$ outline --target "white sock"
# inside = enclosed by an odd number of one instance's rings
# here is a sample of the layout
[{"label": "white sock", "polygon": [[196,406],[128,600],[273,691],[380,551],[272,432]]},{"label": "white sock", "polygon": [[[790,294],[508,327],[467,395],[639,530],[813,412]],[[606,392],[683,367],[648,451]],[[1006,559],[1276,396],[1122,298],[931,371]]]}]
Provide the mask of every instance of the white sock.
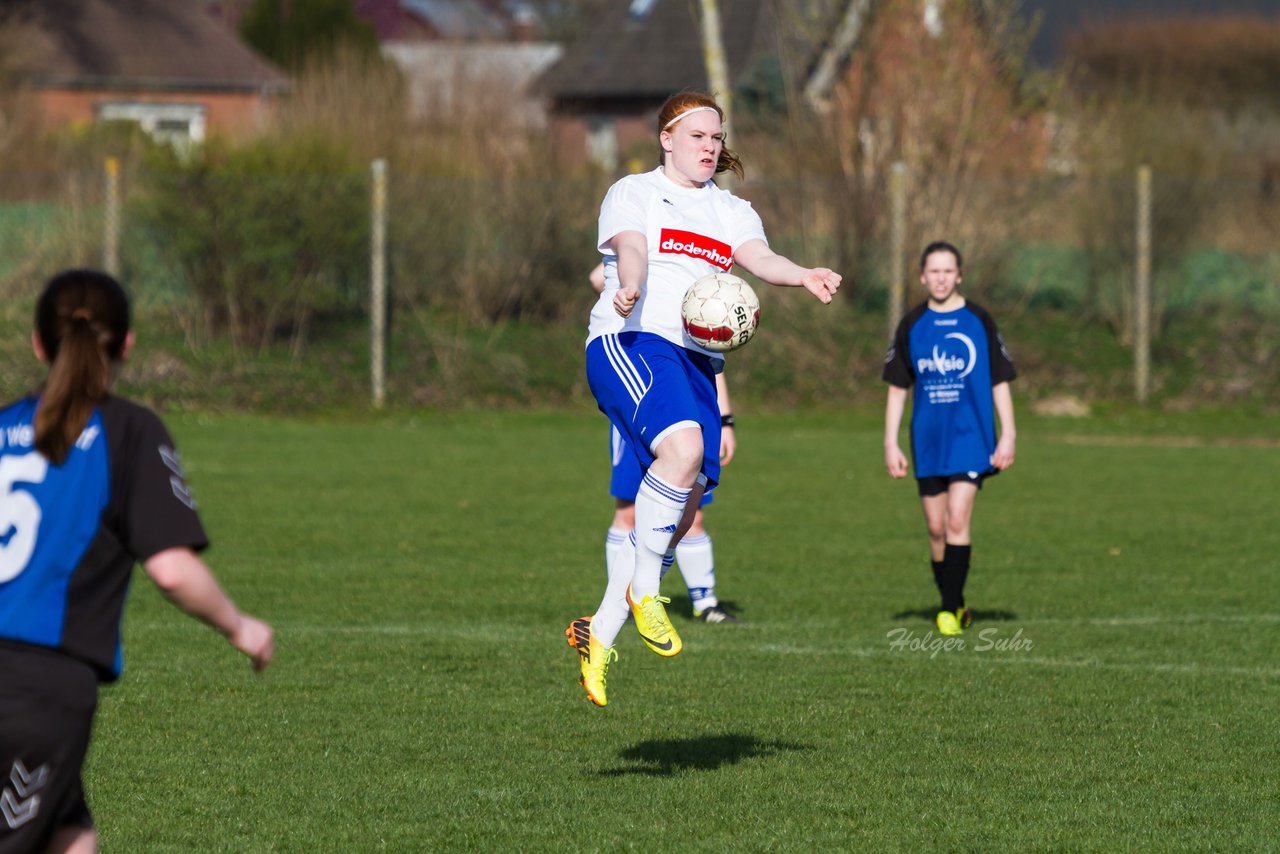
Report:
[{"label": "white sock", "polygon": [[[591,631],[604,647],[611,647],[631,613],[626,598],[626,591],[634,574],[635,558],[634,531],[624,534],[611,527],[606,544],[606,560],[608,572],[608,580],[605,593],[592,621]],[[616,531],[618,535],[617,542],[613,539]]]},{"label": "white sock", "polygon": [[638,601],[645,596],[657,596],[659,592],[664,558],[671,550],[671,540],[680,521],[692,490],[672,485],[649,471],[645,473],[636,497],[636,553],[634,573],[631,582],[633,599]]},{"label": "white sock", "polygon": [[702,611],[719,604],[714,592],[715,576],[712,541],[707,532],[694,536],[686,535],[676,547],[676,556],[680,570],[686,584],[694,611]]},{"label": "white sock", "polygon": [[627,540],[631,532],[630,530],[613,527],[608,529],[605,545],[605,553],[607,574],[608,578],[612,578],[627,546]]},{"label": "white sock", "polygon": [[666,576],[676,560],[676,549],[669,549],[663,558],[660,580],[664,580]]}]

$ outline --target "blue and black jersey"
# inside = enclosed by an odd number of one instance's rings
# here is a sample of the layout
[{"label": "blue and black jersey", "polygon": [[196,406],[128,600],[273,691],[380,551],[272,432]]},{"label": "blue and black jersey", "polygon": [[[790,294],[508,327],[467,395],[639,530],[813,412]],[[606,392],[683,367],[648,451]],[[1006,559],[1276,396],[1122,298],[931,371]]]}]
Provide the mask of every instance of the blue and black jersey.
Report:
[{"label": "blue and black jersey", "polygon": [[947,312],[934,311],[926,301],[907,314],[899,324],[886,356],[883,380],[899,388],[914,388],[911,422],[912,454],[916,478],[943,476],[971,472],[975,474],[989,473],[996,443],[996,431],[992,387],[1015,378],[1017,374],[992,317],[981,307],[968,301],[961,308]]},{"label": "blue and black jersey", "polygon": [[0,642],[11,646],[32,645],[55,650],[91,665],[104,682],[118,678],[122,665],[120,634],[121,619],[133,565],[169,548],[183,547],[201,551],[208,543],[173,443],[161,420],[147,408],[113,396],[98,405],[62,465],[53,465],[34,448],[34,421],[37,399],[31,396],[0,410]]}]

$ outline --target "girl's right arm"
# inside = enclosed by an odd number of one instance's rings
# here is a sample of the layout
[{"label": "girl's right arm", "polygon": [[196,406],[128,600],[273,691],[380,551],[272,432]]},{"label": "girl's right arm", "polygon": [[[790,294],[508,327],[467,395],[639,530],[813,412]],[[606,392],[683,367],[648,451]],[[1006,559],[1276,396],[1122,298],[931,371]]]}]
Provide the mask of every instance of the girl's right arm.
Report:
[{"label": "girl's right arm", "polygon": [[907,475],[908,462],[900,447],[898,438],[908,390],[890,383],[888,390],[885,414],[885,424],[884,447],[886,468],[891,477],[898,479]]},{"label": "girl's right arm", "polygon": [[624,318],[629,316],[639,298],[641,288],[647,277],[647,260],[648,256],[647,241],[643,233],[636,231],[622,231],[610,240],[610,244],[618,259],[617,264],[620,287],[613,301],[615,311]]},{"label": "girl's right arm", "polygon": [[255,670],[262,671],[271,660],[274,650],[273,631],[265,622],[241,613],[221,588],[207,566],[191,549],[178,547],[164,550],[147,559],[143,564],[145,571],[165,596],[179,608],[221,632],[232,645],[250,658]]}]

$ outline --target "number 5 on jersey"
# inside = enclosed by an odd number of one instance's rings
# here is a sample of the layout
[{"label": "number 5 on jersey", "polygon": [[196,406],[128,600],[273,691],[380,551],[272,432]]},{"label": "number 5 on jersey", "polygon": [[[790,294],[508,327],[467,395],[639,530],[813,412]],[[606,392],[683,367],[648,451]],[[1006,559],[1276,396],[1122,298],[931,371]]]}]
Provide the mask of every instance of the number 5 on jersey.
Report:
[{"label": "number 5 on jersey", "polygon": [[0,583],[8,582],[19,575],[27,566],[35,547],[42,511],[34,496],[21,488],[20,483],[42,483],[48,471],[48,461],[37,452],[19,456],[6,456],[0,459]]}]

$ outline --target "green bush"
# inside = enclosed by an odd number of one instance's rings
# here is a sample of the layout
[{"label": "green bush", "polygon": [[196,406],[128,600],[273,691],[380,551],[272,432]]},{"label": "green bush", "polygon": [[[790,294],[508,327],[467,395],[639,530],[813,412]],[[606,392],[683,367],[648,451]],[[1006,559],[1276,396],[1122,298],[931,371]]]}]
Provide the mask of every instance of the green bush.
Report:
[{"label": "green bush", "polygon": [[237,148],[216,140],[182,158],[170,152],[156,154],[130,202],[129,220],[136,222],[140,238],[185,298],[184,325],[208,334],[228,333],[236,345],[260,347],[286,334],[300,347],[315,316],[348,315],[359,313],[369,266],[369,181],[343,150],[319,138],[295,136],[281,139],[263,138]]},{"label": "green bush", "polygon": [[543,321],[560,319],[583,292],[588,292],[587,275],[600,256],[594,252],[597,196],[583,181],[558,178],[553,180],[517,175],[507,179],[393,174],[390,179],[390,264],[397,303],[419,311],[432,307],[457,309],[466,319],[484,325],[515,319]]}]

